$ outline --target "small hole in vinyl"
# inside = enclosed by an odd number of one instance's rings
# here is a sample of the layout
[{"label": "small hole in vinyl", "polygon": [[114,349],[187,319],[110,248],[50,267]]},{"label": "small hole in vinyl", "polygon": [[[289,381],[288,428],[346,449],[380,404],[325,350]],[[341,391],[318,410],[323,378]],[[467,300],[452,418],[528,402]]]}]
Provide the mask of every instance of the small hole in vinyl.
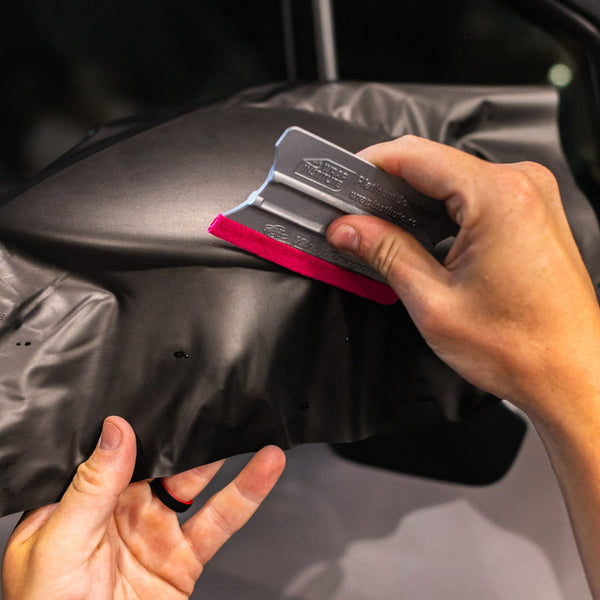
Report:
[{"label": "small hole in vinyl", "polygon": [[303,402],[299,405],[299,409],[301,410],[305,410],[309,408],[309,403],[307,402]]},{"label": "small hole in vinyl", "polygon": [[350,336],[346,336],[345,339],[346,342],[350,342],[352,341],[352,337]]},{"label": "small hole in vinyl", "polygon": [[183,358],[187,359],[189,358],[189,354],[186,352],[182,350],[174,352],[173,356],[176,358]]}]

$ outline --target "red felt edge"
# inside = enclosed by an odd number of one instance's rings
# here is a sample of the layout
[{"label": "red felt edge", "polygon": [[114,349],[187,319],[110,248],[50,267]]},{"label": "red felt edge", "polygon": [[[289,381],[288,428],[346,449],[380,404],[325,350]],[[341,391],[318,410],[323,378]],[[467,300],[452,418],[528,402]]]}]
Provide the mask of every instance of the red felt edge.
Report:
[{"label": "red felt edge", "polygon": [[390,286],[353,272],[306,253],[267,236],[248,227],[219,214],[209,227],[208,232],[219,238],[254,254],[300,274],[337,287],[381,304],[393,304],[399,298]]}]

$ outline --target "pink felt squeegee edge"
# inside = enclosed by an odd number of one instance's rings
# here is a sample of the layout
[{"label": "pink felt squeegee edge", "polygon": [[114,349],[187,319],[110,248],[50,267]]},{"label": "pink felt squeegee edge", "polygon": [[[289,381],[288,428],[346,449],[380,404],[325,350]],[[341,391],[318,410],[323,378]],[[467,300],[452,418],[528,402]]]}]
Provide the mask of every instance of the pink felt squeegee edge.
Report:
[{"label": "pink felt squeegee edge", "polygon": [[219,214],[209,227],[208,232],[221,239],[261,257],[300,274],[337,287],[360,296],[382,304],[392,304],[399,299],[390,286],[353,272],[306,253],[265,235],[237,222]]}]

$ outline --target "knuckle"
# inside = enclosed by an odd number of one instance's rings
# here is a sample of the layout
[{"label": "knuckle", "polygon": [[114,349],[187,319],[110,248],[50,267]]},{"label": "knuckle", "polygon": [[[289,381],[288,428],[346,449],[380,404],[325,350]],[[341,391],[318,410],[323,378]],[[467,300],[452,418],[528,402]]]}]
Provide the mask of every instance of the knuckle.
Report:
[{"label": "knuckle", "polygon": [[527,174],[519,173],[514,182],[514,195],[516,200],[527,205],[536,204],[540,198],[537,187],[533,179]]},{"label": "knuckle", "polygon": [[215,527],[225,534],[228,538],[232,536],[240,529],[240,525],[234,522],[214,503],[210,503],[208,506],[209,512],[209,516]]},{"label": "knuckle", "polygon": [[558,190],[558,184],[556,179],[552,172],[544,166],[535,162],[527,161],[513,165],[516,181],[521,184],[521,189],[530,197],[534,197],[538,198],[544,194]]},{"label": "knuckle", "polygon": [[250,487],[246,485],[241,485],[238,480],[233,480],[233,486],[242,502],[248,507],[254,510],[260,505],[262,500],[261,495],[254,490]]},{"label": "knuckle", "polygon": [[88,461],[88,462],[83,463],[78,467],[72,483],[74,489],[80,493],[87,495],[91,495],[96,490],[103,485],[104,479],[101,472]]},{"label": "knuckle", "polygon": [[519,163],[523,171],[527,173],[531,177],[539,180],[546,183],[551,182],[555,182],[556,180],[552,172],[547,168],[539,163],[531,161],[526,161]]},{"label": "knuckle", "polygon": [[393,143],[400,147],[412,147],[421,143],[423,139],[413,134],[405,134],[400,137],[395,139]]},{"label": "knuckle", "polygon": [[528,212],[544,205],[546,201],[544,191],[537,174],[538,167],[542,169],[545,168],[535,163],[520,163],[516,165],[503,165],[500,177],[504,197],[510,200],[506,207],[512,210],[517,210],[521,209]]},{"label": "knuckle", "polygon": [[387,279],[393,278],[398,281],[404,279],[404,272],[403,265],[406,263],[403,261],[404,251],[403,245],[398,235],[385,235],[373,249],[371,265]]}]

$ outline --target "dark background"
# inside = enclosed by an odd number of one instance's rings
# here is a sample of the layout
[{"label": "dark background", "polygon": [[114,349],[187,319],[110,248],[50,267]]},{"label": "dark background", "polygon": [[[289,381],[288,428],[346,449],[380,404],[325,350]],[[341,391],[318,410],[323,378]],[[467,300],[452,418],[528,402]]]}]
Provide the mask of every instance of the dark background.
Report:
[{"label": "dark background", "polygon": [[[253,85],[287,79],[283,47],[281,1],[241,2],[223,0],[22,0],[5,5],[0,29],[0,192],[27,179],[103,123],[176,106],[209,102]],[[491,0],[436,0],[382,1],[339,0],[334,3],[341,78],[406,82],[509,84],[546,84],[552,65],[567,64],[575,76],[571,89],[578,85],[579,67],[567,47],[499,2]],[[298,79],[316,79],[310,0],[291,0]],[[578,151],[586,153],[585,142]]]}]

